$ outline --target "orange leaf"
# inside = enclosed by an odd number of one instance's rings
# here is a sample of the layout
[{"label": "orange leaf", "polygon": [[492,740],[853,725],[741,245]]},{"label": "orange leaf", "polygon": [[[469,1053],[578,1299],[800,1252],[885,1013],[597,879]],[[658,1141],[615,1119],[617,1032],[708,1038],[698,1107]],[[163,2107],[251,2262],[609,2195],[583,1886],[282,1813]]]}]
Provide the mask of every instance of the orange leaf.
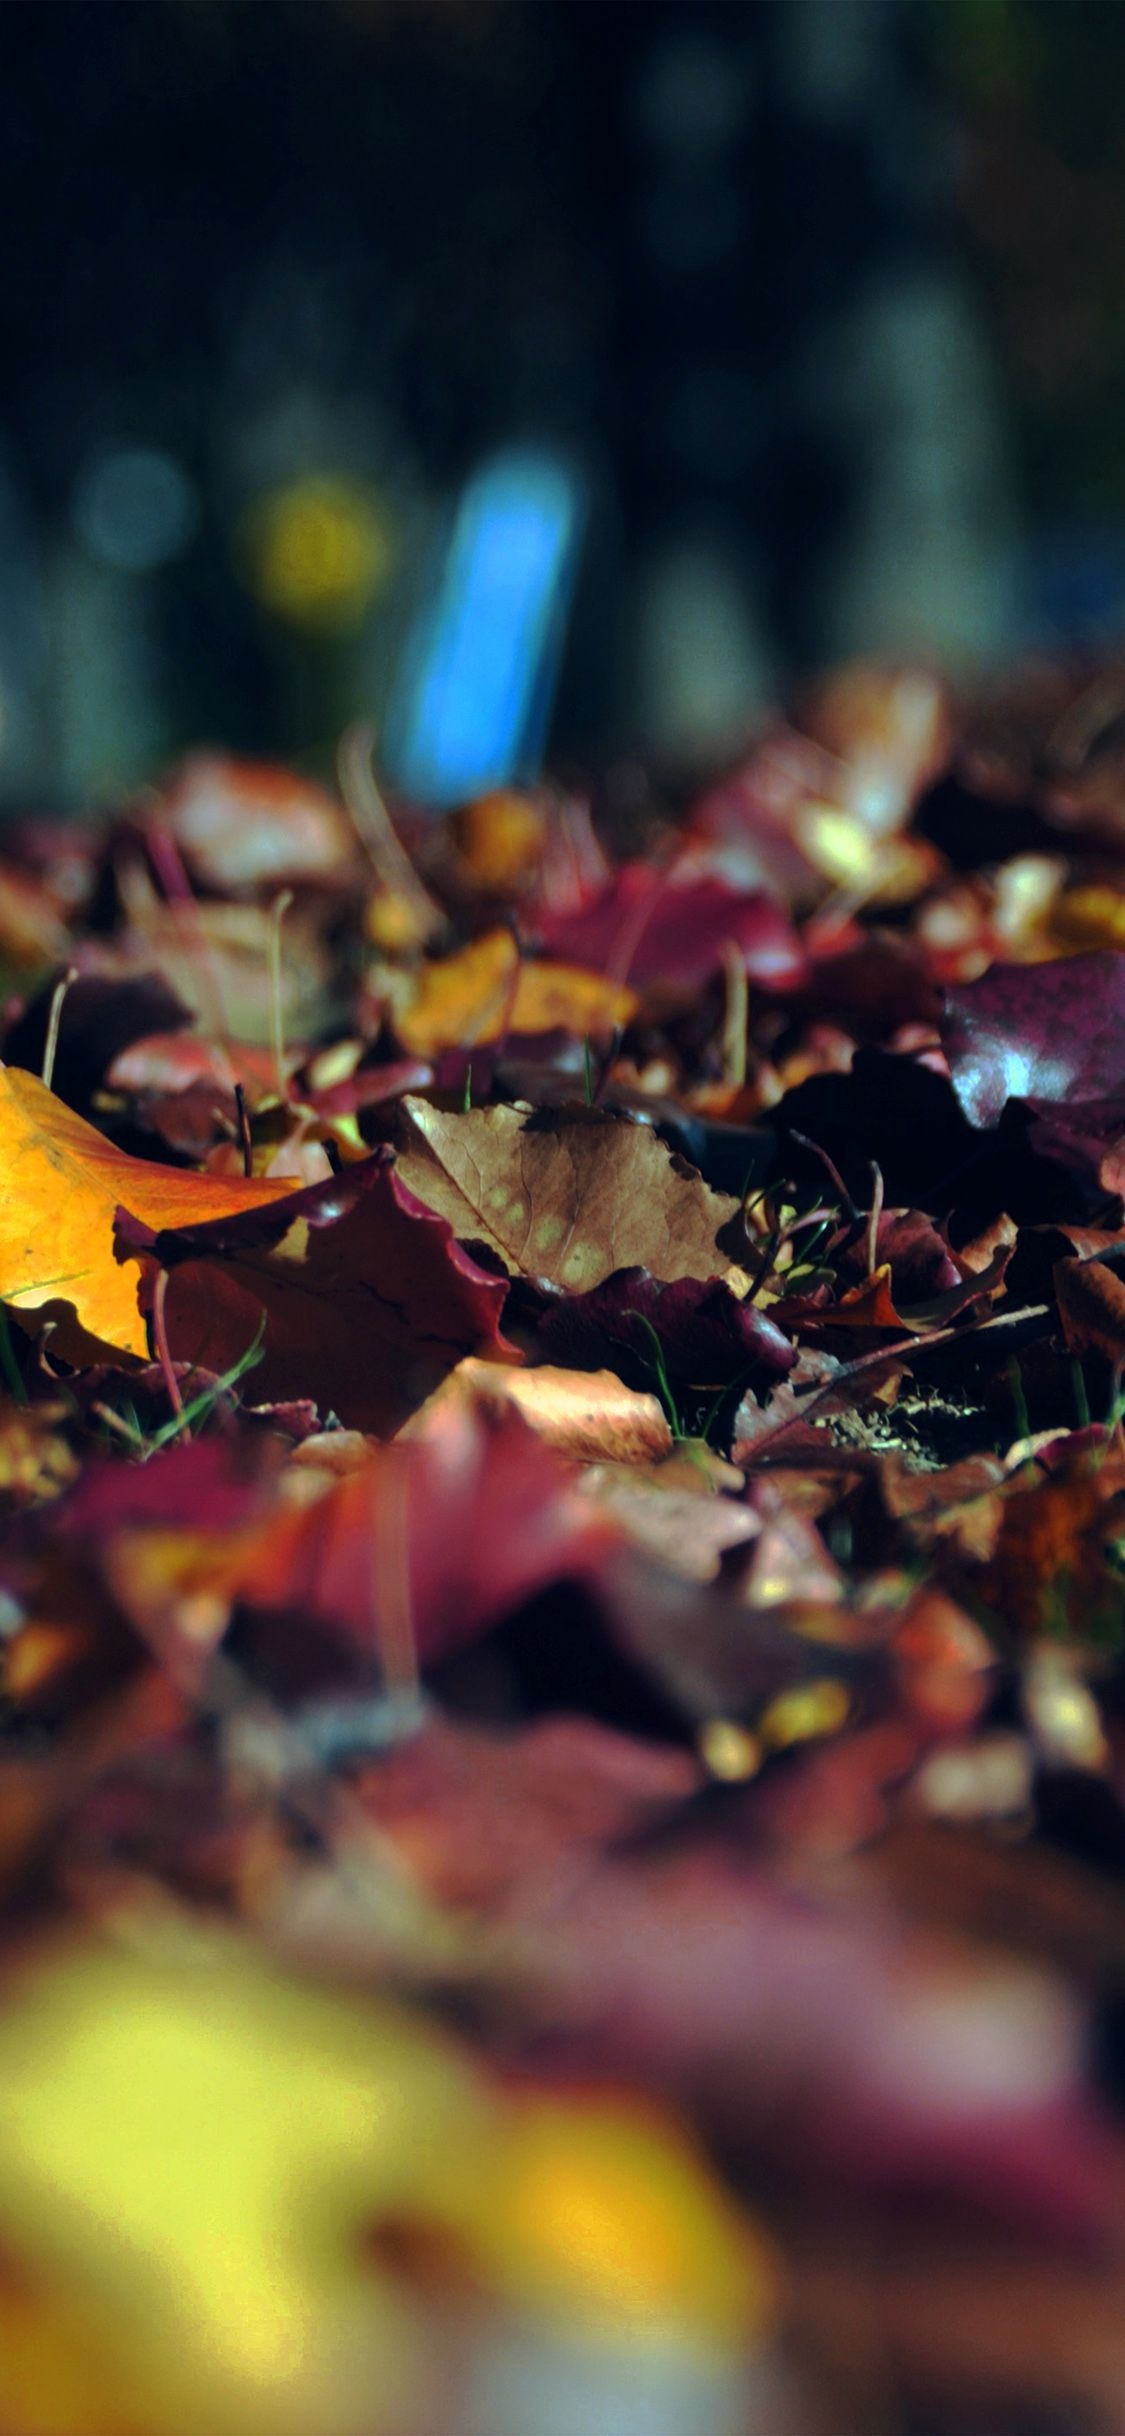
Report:
[{"label": "orange leaf", "polygon": [[543,850],[547,819],[543,805],[531,795],[512,789],[499,789],[475,801],[463,809],[455,820],[455,833],[460,854],[480,887],[500,893],[515,889],[533,877]]},{"label": "orange leaf", "polygon": [[494,1040],[506,1031],[535,1032],[559,1028],[578,1034],[607,1031],[630,1020],[639,1003],[634,992],[582,967],[552,962],[520,962],[517,944],[508,929],[498,928],[473,941],[453,955],[424,967],[410,1003],[395,1013],[395,1029],[404,1047],[417,1056],[431,1056],[446,1048]]},{"label": "orange leaf", "polygon": [[260,1181],[203,1176],[134,1158],[118,1150],[27,1071],[9,1067],[0,1073],[0,1294],[19,1318],[62,1304],[64,1331],[55,1340],[67,1359],[92,1359],[90,1340],[144,1358],[148,1350],[145,1324],[137,1307],[137,1270],[114,1257],[114,1213],[121,1204],[155,1228],[198,1223],[271,1202],[294,1189],[294,1180],[274,1178]]},{"label": "orange leaf", "polygon": [[890,1264],[882,1264],[871,1271],[863,1283],[848,1289],[840,1296],[838,1306],[822,1314],[825,1319],[837,1320],[848,1324],[902,1329],[903,1322],[894,1304]]}]

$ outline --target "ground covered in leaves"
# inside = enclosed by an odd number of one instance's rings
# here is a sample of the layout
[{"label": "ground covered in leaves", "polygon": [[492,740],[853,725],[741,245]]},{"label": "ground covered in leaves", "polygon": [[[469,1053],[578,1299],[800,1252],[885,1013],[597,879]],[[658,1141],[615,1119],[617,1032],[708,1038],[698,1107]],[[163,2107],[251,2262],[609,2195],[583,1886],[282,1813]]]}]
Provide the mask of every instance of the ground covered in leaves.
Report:
[{"label": "ground covered in leaves", "polygon": [[1125,796],[1119,674],[1044,667],[969,705],[920,672],[845,671],[683,801],[619,768],[591,803],[559,788],[493,796],[437,823],[381,801],[362,734],[344,740],[338,792],[203,752],[98,826],[14,821],[0,856],[0,1906],[0,2428],[20,2436],[873,2436],[1115,2436],[1125,2425]]}]

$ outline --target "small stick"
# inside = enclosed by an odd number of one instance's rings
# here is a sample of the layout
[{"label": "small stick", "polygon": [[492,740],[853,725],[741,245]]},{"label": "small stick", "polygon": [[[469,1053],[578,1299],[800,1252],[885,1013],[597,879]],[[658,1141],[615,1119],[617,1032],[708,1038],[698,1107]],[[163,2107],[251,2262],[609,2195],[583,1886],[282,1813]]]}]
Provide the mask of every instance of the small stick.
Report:
[{"label": "small stick", "polygon": [[788,1138],[814,1155],[821,1163],[841,1197],[842,1202],[850,1220],[855,1221],[862,1215],[831,1156],[813,1139],[790,1127]]},{"label": "small stick", "polygon": [[881,1169],[876,1162],[871,1162],[873,1188],[871,1205],[867,1220],[866,1237],[866,1270],[868,1278],[872,1276],[878,1264],[877,1259],[878,1230],[884,1202],[884,1181]]},{"label": "small stick", "polygon": [[373,727],[364,722],[356,722],[345,731],[338,748],[337,765],[341,792],[355,831],[384,889],[405,898],[412,907],[422,940],[428,940],[445,928],[445,916],[422,883],[396,833],[373,772],[372,760],[375,738]]},{"label": "small stick", "polygon": [[77,967],[70,966],[57,983],[52,995],[41,1072],[41,1078],[45,1087],[51,1090],[57,1051],[63,1006],[69,989],[78,978]]},{"label": "small stick", "polygon": [[284,1106],[288,1098],[288,1081],[286,1071],[282,990],[281,934],[284,917],[293,902],[293,890],[285,889],[280,892],[271,906],[268,950],[270,995],[270,1025],[278,1096]]},{"label": "small stick", "polygon": [[253,1175],[253,1145],[244,1087],[241,1082],[235,1081],[234,1088],[238,1125],[238,1134],[243,1162],[244,1175],[248,1178]]},{"label": "small stick", "polygon": [[736,942],[729,939],[723,943],[721,954],[725,986],[725,999],[721,1038],[721,1051],[724,1079],[733,1089],[742,1089],[746,1082],[748,1022],[748,984],[744,957]]},{"label": "small stick", "polygon": [[173,1411],[179,1417],[183,1411],[183,1398],[171,1355],[167,1336],[165,1307],[169,1272],[162,1267],[158,1273],[154,1294],[152,1316],[153,1334],[157,1358]]},{"label": "small stick", "polygon": [[375,1477],[376,1503],[372,1549],[372,1593],[375,1637],[386,1691],[390,1697],[418,1697],[419,1675],[410,1578],[410,1474],[391,1449]]}]

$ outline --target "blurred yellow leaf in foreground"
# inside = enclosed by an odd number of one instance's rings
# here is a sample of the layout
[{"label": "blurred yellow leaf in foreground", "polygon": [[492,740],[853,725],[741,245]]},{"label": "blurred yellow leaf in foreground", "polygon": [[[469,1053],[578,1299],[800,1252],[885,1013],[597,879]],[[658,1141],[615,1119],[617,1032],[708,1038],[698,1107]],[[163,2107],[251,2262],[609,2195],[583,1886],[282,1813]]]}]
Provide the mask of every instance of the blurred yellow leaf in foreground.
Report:
[{"label": "blurred yellow leaf in foreground", "polygon": [[735,2357],[769,2317],[772,2276],[763,2254],[676,2126],[634,2100],[566,2093],[504,2095],[465,2052],[419,2018],[387,2002],[364,2003],[287,1981],[234,1936],[191,1937],[177,1926],[170,1936],[54,1947],[10,1975],[0,2029],[0,2422],[7,2436],[337,2436],[411,2436],[440,2427],[466,2351],[496,2317],[549,2326],[590,2347],[652,2341],[702,2355]]}]

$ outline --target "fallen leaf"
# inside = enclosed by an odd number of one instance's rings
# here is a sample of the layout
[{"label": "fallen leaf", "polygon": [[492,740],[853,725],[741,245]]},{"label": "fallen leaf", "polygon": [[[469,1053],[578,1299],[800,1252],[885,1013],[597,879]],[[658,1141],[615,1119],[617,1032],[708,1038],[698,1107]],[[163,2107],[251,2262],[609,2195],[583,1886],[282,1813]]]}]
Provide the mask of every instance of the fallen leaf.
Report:
[{"label": "fallen leaf", "polygon": [[66,1358],[91,1359],[89,1344],[82,1348],[74,1327],[101,1349],[112,1348],[144,1358],[148,1351],[147,1332],[137,1304],[137,1268],[119,1263],[114,1253],[114,1217],[123,1204],[155,1228],[212,1219],[273,1204],[293,1189],[283,1180],[213,1179],[124,1155],[60,1101],[35,1077],[15,1068],[0,1069],[0,1295],[25,1325],[35,1316],[60,1310],[64,1315],[56,1341]]},{"label": "fallen leaf", "polygon": [[976,1127],[995,1126],[1008,1099],[1025,1099],[1043,1107],[1100,1099],[1120,1087],[1125,1051],[1125,955],[1107,950],[1035,966],[997,965],[979,979],[950,989],[939,1028],[954,1088],[966,1117]]},{"label": "fallen leaf", "polygon": [[[705,1471],[675,1458],[650,1470],[629,1469],[619,1462],[606,1463],[589,1471],[583,1485],[590,1498],[622,1528],[634,1546],[686,1580],[702,1583],[716,1579],[726,1551],[744,1546],[761,1530],[760,1518],[744,1504],[715,1493]],[[696,1474],[690,1487],[683,1477],[688,1470]]]},{"label": "fallen leaf", "polygon": [[817,682],[801,703],[799,726],[841,765],[837,782],[844,799],[876,834],[897,827],[949,758],[951,740],[948,704],[941,681],[925,670],[856,662]]},{"label": "fallen leaf", "polygon": [[[876,1697],[887,1672],[882,1650],[825,1641],[821,1628],[841,1612],[828,1603],[839,1599],[840,1585],[822,1548],[823,1580],[811,1575],[815,1532],[785,1534],[780,1524],[746,1542],[752,1565],[765,1540],[765,1563],[755,1586],[753,1607],[722,1581],[700,1585],[702,1566],[682,1575],[631,1550],[603,1568],[597,1592],[616,1646],[658,1686],[676,1713],[698,1725],[716,1717],[752,1724],[775,1697],[832,1676],[856,1693],[859,1714],[869,1693]],[[811,1620],[822,1637],[814,1639],[806,1628]],[[811,1593],[807,1604],[801,1595],[806,1581]]]},{"label": "fallen leaf", "polygon": [[57,902],[43,882],[7,863],[0,868],[0,956],[19,972],[35,971],[65,962],[69,939]]},{"label": "fallen leaf", "polygon": [[277,1014],[287,1044],[313,1039],[332,1011],[331,965],[321,917],[305,899],[290,909],[283,924],[277,1009],[271,967],[276,921],[267,905],[235,900],[163,901],[154,895],[144,900],[129,940],[132,951],[146,966],[155,963],[166,975],[179,998],[206,1030],[258,1046],[272,1046]]},{"label": "fallen leaf", "polygon": [[194,1225],[187,1196],[168,1226],[125,1196],[117,1235],[124,1254],[145,1254],[170,1271],[165,1317],[172,1358],[220,1374],[243,1357],[265,1321],[264,1353],[255,1375],[256,1392],[266,1402],[308,1397],[352,1427],[390,1433],[402,1424],[465,1352],[484,1351],[503,1359],[514,1351],[499,1333],[506,1283],[481,1269],[458,1244],[447,1221],[408,1190],[384,1147],[331,1179],[299,1190],[281,1204],[277,1187],[248,1186],[240,1203],[237,1185],[187,1178],[210,1189],[222,1210],[221,1190],[228,1191],[230,1215]]},{"label": "fallen leaf", "polygon": [[886,1264],[894,1300],[907,1307],[957,1289],[964,1272],[956,1265],[941,1231],[925,1213],[917,1210],[881,1211],[875,1231],[874,1260],[869,1263],[866,1229],[856,1231],[856,1238],[844,1253],[840,1266],[848,1276],[866,1280],[870,1271]]},{"label": "fallen leaf", "polygon": [[422,1201],[446,1218],[460,1239],[487,1246],[506,1269],[585,1292],[619,1268],[645,1268],[662,1281],[721,1276],[734,1266],[717,1241],[740,1207],[732,1197],[716,1194],[648,1128],[592,1112],[529,1117],[505,1105],[456,1115],[409,1096],[403,1100],[397,1164],[403,1180]]},{"label": "fallen leaf", "polygon": [[170,833],[190,869],[206,886],[225,893],[261,889],[276,890],[288,882],[318,882],[340,886],[353,876],[357,859],[355,835],[344,809],[321,788],[280,765],[242,760],[222,754],[196,753],[186,758],[142,818],[145,827]]},{"label": "fallen leaf", "polygon": [[582,1864],[675,1813],[702,1786],[702,1770],[691,1751],[623,1735],[585,1718],[547,1717],[513,1732],[488,1732],[434,1716],[408,1741],[356,1771],[355,1786],[363,1807],[436,1900],[494,1918],[525,1913],[550,1896]]},{"label": "fallen leaf", "polygon": [[[123,1504],[115,1525],[100,1519],[96,1563],[119,1605],[181,1686],[194,1691],[238,1601],[246,1619],[264,1618],[259,1636],[272,1682],[365,1687],[379,1668],[391,1689],[473,1641],[551,1581],[596,1579],[622,1536],[614,1521],[578,1494],[575,1473],[511,1410],[497,1417],[478,1407],[437,1404],[427,1413],[424,1432],[389,1447],[368,1445],[340,1475],[301,1463],[295,1467],[299,1493],[262,1500],[247,1514],[248,1492],[224,1525],[221,1505],[212,1524],[201,1496],[196,1517],[183,1513],[182,1476],[173,1472],[168,1484],[170,1510],[161,1518],[156,1482],[133,1513]],[[142,1476],[170,1468],[170,1452],[150,1459]],[[276,1619],[298,1619],[300,1632],[285,1639]]]},{"label": "fallen leaf", "polygon": [[561,962],[531,961],[523,958],[511,930],[501,927],[478,938],[449,958],[423,966],[408,996],[394,1000],[394,1029],[404,1049],[414,1056],[431,1058],[447,1048],[466,1048],[495,1040],[508,1033],[529,1034],[561,1029],[579,1036],[602,1036],[629,1022],[639,1005],[635,992],[594,972]]},{"label": "fallen leaf", "polygon": [[1054,1271],[1055,1294],[1067,1344],[1078,1356],[1091,1351],[1100,1354],[1115,1367],[1125,1364],[1125,1281],[1104,1260],[1071,1258],[1060,1261]]},{"label": "fallen leaf", "polygon": [[797,1356],[775,1320],[748,1300],[741,1300],[723,1279],[704,1281],[687,1276],[665,1284],[641,1268],[622,1268],[587,1293],[530,1292],[520,1301],[520,1313],[528,1312],[542,1347],[580,1368],[623,1359],[652,1376],[654,1331],[670,1382],[714,1390],[742,1383],[760,1390],[789,1373]]},{"label": "fallen leaf", "polygon": [[718,871],[678,869],[666,873],[645,862],[623,864],[607,891],[579,910],[556,915],[540,912],[534,925],[551,953],[642,989],[698,990],[721,968],[724,949],[733,942],[749,976],[762,987],[780,989],[799,983],[805,971],[805,954],[779,899],[760,889],[738,889]]},{"label": "fallen leaf", "polygon": [[19,1405],[0,1398],[0,1509],[13,1510],[56,1498],[73,1480],[79,1469],[77,1457],[60,1426],[69,1416],[66,1402]]},{"label": "fallen leaf", "polygon": [[[411,2012],[290,1983],[233,1936],[188,1934],[169,1923],[128,1948],[93,1942],[39,1955],[12,1991],[0,2032],[0,2118],[6,2147],[0,2230],[24,2277],[45,2296],[39,2322],[50,2346],[53,2313],[66,2350],[110,2380],[108,2426],[178,2436],[207,2424],[239,2436],[292,2436],[311,2425],[331,2436],[446,2426],[476,2328],[443,2305],[451,2276],[489,2305],[565,2330],[587,2347],[626,2341],[734,2353],[762,2335],[774,2313],[776,2277],[765,2245],[717,2185],[676,2120],[650,2102],[558,2087],[507,2098],[464,2048]],[[20,2340],[21,2282],[0,2289],[0,2399],[11,2436],[42,2436],[35,2348]],[[69,2405],[64,2436],[108,2431],[97,2388],[84,2409],[65,2367],[53,2379]]]},{"label": "fallen leaf", "polygon": [[1106,1460],[1104,1447],[1064,1444],[1052,1469],[1029,1477],[1017,1472],[1002,1494],[999,1531],[993,1553],[972,1581],[973,1594],[986,1610],[1019,1634],[1062,1633],[1094,1641],[1104,1636],[1119,1641],[1125,1607],[1125,1586],[1113,1560],[1113,1544],[1120,1527],[1120,1467]]},{"label": "fallen leaf", "polygon": [[546,1365],[524,1370],[466,1356],[399,1435],[407,1437],[424,1432],[435,1409],[464,1401],[499,1413],[514,1408],[541,1439],[567,1457],[582,1462],[609,1461],[623,1465],[653,1462],[672,1452],[672,1431],[656,1396],[631,1390],[610,1371],[587,1373]]},{"label": "fallen leaf", "polygon": [[246,1044],[214,1042],[194,1032],[153,1031],[133,1040],[115,1055],[105,1074],[109,1088],[127,1093],[179,1093],[198,1083],[207,1084],[224,1097],[233,1099],[234,1082],[241,1083],[252,1108],[260,1098],[276,1095],[277,1077],[271,1051]]},{"label": "fallen leaf", "polygon": [[453,826],[458,853],[480,889],[500,894],[530,884],[541,861],[547,822],[547,809],[533,794],[508,788],[493,791],[466,806],[456,815]]},{"label": "fallen leaf", "polygon": [[[52,1083],[56,1096],[88,1115],[92,1097],[117,1058],[143,1035],[160,1030],[180,1042],[192,1014],[161,975],[153,971],[121,976],[94,971],[80,971],[65,990],[59,1011]],[[4,1032],[1,1052],[4,1064],[41,1075],[58,973],[28,1003]]]}]

